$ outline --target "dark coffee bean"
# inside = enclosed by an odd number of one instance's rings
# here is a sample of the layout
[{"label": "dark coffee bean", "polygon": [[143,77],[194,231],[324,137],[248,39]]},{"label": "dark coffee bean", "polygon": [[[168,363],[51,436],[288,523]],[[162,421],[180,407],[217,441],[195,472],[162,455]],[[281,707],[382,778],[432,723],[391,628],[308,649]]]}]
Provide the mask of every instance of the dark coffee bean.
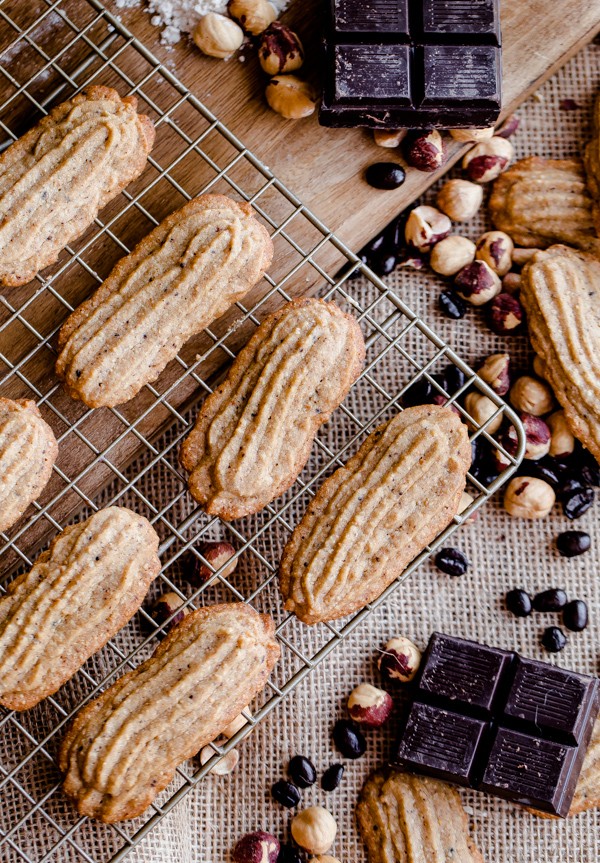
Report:
[{"label": "dark coffee bean", "polygon": [[296,755],[290,761],[288,765],[288,773],[296,785],[301,788],[307,788],[315,783],[317,776],[315,767],[309,759],[301,755]]},{"label": "dark coffee bean", "polygon": [[581,531],[572,530],[563,532],[557,536],[556,541],[557,549],[562,556],[569,557],[575,557],[589,550],[591,545],[591,539],[588,533]]},{"label": "dark coffee bean", "polygon": [[586,487],[580,478],[572,476],[567,477],[562,479],[557,488],[557,496],[562,499],[567,499],[574,493],[580,491]]},{"label": "dark coffee bean", "polygon": [[518,473],[521,475],[531,476],[543,480],[556,489],[560,481],[558,475],[553,471],[551,467],[528,458],[519,468]]},{"label": "dark coffee bean", "polygon": [[451,395],[455,394],[464,384],[465,380],[465,375],[458,367],[452,364],[447,366],[442,373],[441,380],[442,385],[448,394]]},{"label": "dark coffee bean", "polygon": [[300,853],[294,848],[288,845],[282,845],[280,848],[279,854],[277,858],[277,863],[303,863]]},{"label": "dark coffee bean", "polygon": [[365,176],[366,181],[373,187],[382,190],[392,190],[397,188],[402,185],[405,179],[405,172],[400,164],[392,162],[379,162],[371,165],[366,169]]},{"label": "dark coffee bean", "polygon": [[403,213],[389,224],[384,231],[386,246],[391,252],[397,255],[404,250],[405,246],[404,231],[407,217]]},{"label": "dark coffee bean", "polygon": [[433,388],[431,383],[426,377],[419,377],[405,392],[401,398],[403,407],[411,407],[431,403]]},{"label": "dark coffee bean", "polygon": [[530,595],[525,591],[521,589],[513,589],[506,594],[505,600],[507,610],[517,617],[526,617],[530,615],[532,611],[532,603]]},{"label": "dark coffee bean", "polygon": [[547,651],[554,653],[563,650],[567,642],[567,638],[560,628],[553,626],[545,629],[542,636],[542,644]]},{"label": "dark coffee bean", "polygon": [[439,310],[447,317],[457,320],[463,318],[467,311],[467,305],[453,290],[450,289],[440,292],[438,299]]},{"label": "dark coffee bean", "polygon": [[364,250],[367,255],[371,255],[377,252],[381,251],[385,243],[385,235],[383,232],[378,235],[365,246]]},{"label": "dark coffee bean", "polygon": [[568,603],[563,610],[563,622],[565,627],[572,631],[578,632],[583,630],[587,627],[588,621],[588,611],[587,604],[582,600],[575,599]]},{"label": "dark coffee bean", "polygon": [[364,736],[356,724],[348,720],[338,720],[334,726],[333,737],[336,747],[346,758],[353,759],[360,758],[366,750],[366,741]]},{"label": "dark coffee bean", "polygon": [[568,518],[572,520],[576,519],[583,515],[593,504],[595,495],[594,488],[587,487],[573,493],[567,497],[563,498],[562,502],[563,514]]},{"label": "dark coffee bean", "polygon": [[328,768],[323,774],[321,781],[321,786],[323,790],[330,792],[336,789],[339,785],[342,779],[344,771],[344,765],[340,763],[335,763]]},{"label": "dark coffee bean", "polygon": [[447,574],[453,576],[462,576],[467,570],[469,565],[469,561],[463,553],[457,549],[447,547],[440,550],[435,557],[435,564],[438,569]]},{"label": "dark coffee bean", "polygon": [[272,785],[271,791],[273,798],[283,806],[287,808],[293,808],[299,804],[301,797],[300,793],[297,787],[291,783],[284,780],[280,780]]},{"label": "dark coffee bean", "polygon": [[384,250],[384,253],[380,255],[374,256],[371,265],[371,267],[376,274],[380,276],[385,276],[390,274],[395,269],[397,262],[396,255],[387,253]]},{"label": "dark coffee bean", "polygon": [[588,484],[596,487],[600,486],[600,466],[596,460],[587,449],[582,448],[580,452],[577,453],[579,463],[583,462],[583,465],[581,469],[581,475],[584,481]]},{"label": "dark coffee bean", "polygon": [[533,599],[533,609],[539,612],[554,612],[559,611],[567,604],[567,596],[565,591],[561,589],[548,589],[535,595]]}]

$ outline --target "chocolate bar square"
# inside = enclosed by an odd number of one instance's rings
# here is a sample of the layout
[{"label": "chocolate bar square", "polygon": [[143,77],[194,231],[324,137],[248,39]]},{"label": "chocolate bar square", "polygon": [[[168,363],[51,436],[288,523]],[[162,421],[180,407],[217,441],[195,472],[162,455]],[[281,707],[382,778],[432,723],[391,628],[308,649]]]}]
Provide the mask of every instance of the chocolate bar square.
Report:
[{"label": "chocolate bar square", "polygon": [[477,36],[481,39],[487,37],[498,45],[500,41],[499,5],[492,0],[422,0],[423,34],[432,35],[448,34],[452,36]]},{"label": "chocolate bar square", "polygon": [[411,98],[409,81],[410,69],[408,50],[407,46],[376,45],[366,54],[363,45],[336,45],[335,63],[340,72],[335,78],[336,98],[340,103],[351,103],[358,100],[386,101],[393,97],[399,104],[410,105]]},{"label": "chocolate bar square", "polygon": [[363,0],[359,2],[355,0],[333,0],[334,8],[333,14],[335,18],[337,30],[341,33],[388,33],[398,35],[402,34],[408,36],[409,31],[408,26],[409,17],[408,8],[408,0]]}]

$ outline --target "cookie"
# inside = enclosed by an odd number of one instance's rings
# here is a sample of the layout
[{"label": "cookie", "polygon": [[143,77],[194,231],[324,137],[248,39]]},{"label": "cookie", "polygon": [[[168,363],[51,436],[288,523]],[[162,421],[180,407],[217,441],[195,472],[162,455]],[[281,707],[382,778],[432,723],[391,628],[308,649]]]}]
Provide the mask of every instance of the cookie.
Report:
[{"label": "cookie", "polygon": [[471,459],[471,450],[466,427],[449,407],[427,405],[407,409],[369,435],[357,453],[321,486],[285,547],[280,566],[280,586],[287,610],[294,611],[303,622],[311,624],[343,617],[361,608],[376,598],[399,576],[414,557],[447,526],[458,511]]},{"label": "cookie", "polygon": [[592,138],[585,148],[584,155],[584,165],[586,173],[588,189],[594,202],[593,211],[593,215],[596,232],[600,237],[600,92],[596,98],[594,107],[592,125]]},{"label": "cookie", "polygon": [[137,99],[133,96],[122,98],[112,87],[92,86],[54,109],[32,129],[0,155],[0,286],[9,287],[26,284],[40,271],[56,261],[62,249],[80,236],[94,220],[100,210],[142,172],[155,139],[155,130],[149,118],[136,112]]},{"label": "cookie", "polygon": [[58,453],[58,445],[51,428],[43,419],[35,403],[29,400],[13,400],[0,397],[0,531],[5,531],[17,521],[31,503],[37,499],[49,481]]},{"label": "cookie", "polygon": [[360,833],[367,848],[369,863],[483,863],[483,859],[470,834],[468,819],[457,790],[442,782],[397,771],[384,769],[371,774],[362,789],[356,811]]},{"label": "cookie", "polygon": [[174,777],[177,766],[214,740],[264,686],[280,652],[273,621],[240,602],[202,608],[192,612],[170,631],[151,657],[134,670],[127,673],[77,714],[60,747],[59,768],[65,773],[64,790],[75,801],[78,812],[108,823],[132,818],[142,813]]},{"label": "cookie", "polygon": [[203,404],[194,428],[181,447],[181,464],[190,472],[189,488],[193,497],[202,504],[207,512],[225,519],[234,519],[259,511],[291,486],[306,463],[316,433],[321,425],[329,421],[332,412],[342,402],[361,370],[365,355],[365,345],[359,325],[353,317],[342,312],[335,304],[316,299],[299,299],[291,302],[264,320],[233,364],[225,380]]},{"label": "cookie", "polygon": [[7,586],[7,592],[0,600],[0,704],[15,710],[26,710],[55,692],[132,617],[141,605],[149,585],[159,572],[158,537],[148,520],[125,508],[111,507],[99,511],[83,522],[67,527],[38,558],[31,570],[19,576]]},{"label": "cookie", "polygon": [[201,195],[170,215],[134,248],[132,253],[117,263],[108,277],[90,298],[71,314],[60,330],[56,370],[69,394],[90,407],[114,406],[132,399],[143,386],[155,380],[188,339],[199,333],[245,295],[262,278],[272,259],[273,245],[266,229],[255,219],[251,205],[236,202],[222,195]]},{"label": "cookie", "polygon": [[598,356],[600,352],[600,261],[595,256],[560,245],[556,245],[535,255],[522,271],[520,298],[526,312],[531,343],[540,361],[540,372],[547,380],[564,411],[567,422],[572,432],[596,458],[600,460],[600,377],[598,373]]},{"label": "cookie", "polygon": [[533,156],[518,161],[495,181],[489,201],[490,215],[495,227],[509,234],[518,246],[545,248],[554,243],[563,243],[591,249],[600,249],[600,242],[596,238],[592,213],[593,201],[586,186],[586,179],[582,161],[576,158],[557,160]]}]

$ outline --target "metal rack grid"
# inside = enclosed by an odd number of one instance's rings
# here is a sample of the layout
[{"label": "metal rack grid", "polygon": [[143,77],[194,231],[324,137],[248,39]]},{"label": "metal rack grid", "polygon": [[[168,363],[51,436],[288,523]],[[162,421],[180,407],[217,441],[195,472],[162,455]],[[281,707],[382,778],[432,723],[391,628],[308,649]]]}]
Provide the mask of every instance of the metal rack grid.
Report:
[{"label": "metal rack grid", "polygon": [[[6,578],[33,561],[37,550],[80,513],[123,502],[147,516],[159,534],[162,571],[151,591],[172,590],[192,608],[209,601],[241,600],[274,615],[283,656],[264,693],[254,703],[245,725],[229,742],[214,746],[215,756],[202,767],[194,760],[178,768],[176,779],[142,817],[121,824],[103,825],[78,817],[61,794],[55,754],[65,726],[76,711],[124,669],[134,667],[151,653],[160,632],[145,609],[55,695],[23,715],[2,709],[0,716],[0,847],[3,860],[54,860],[119,861],[230,750],[477,508],[510,476],[522,458],[524,436],[517,416],[383,282],[370,271],[129,32],[95,0],[34,0],[27,4],[0,0],[0,126],[8,144],[54,105],[93,82],[115,86],[121,94],[134,93],[156,124],[157,142],[145,173],[113,202],[53,268],[28,286],[0,295],[0,392],[4,396],[33,398],[56,433],[61,453],[48,489],[22,522],[0,540],[0,565]],[[282,610],[276,587],[277,561],[286,538],[322,479],[354,453],[368,432],[399,409],[405,390],[423,376],[471,422],[459,400],[474,387],[485,393],[517,431],[518,452],[511,457],[488,431],[493,416],[482,426],[472,423],[473,435],[504,454],[511,465],[488,485],[471,475],[468,483],[475,500],[372,605],[345,620],[308,629]],[[272,234],[276,252],[274,265],[250,304],[237,303],[232,313],[184,349],[159,380],[126,406],[94,412],[68,399],[53,376],[54,336],[65,317],[108,273],[113,263],[168,212],[203,191],[223,191],[250,203]],[[209,392],[216,373],[234,354],[268,310],[307,290],[337,302],[360,320],[367,346],[367,365],[347,400],[317,437],[311,461],[291,491],[257,515],[226,525],[191,504],[177,458],[179,444],[191,426],[190,404]],[[236,546],[237,572],[214,571],[200,553],[203,540],[226,538]],[[466,378],[454,393],[443,390],[438,373],[449,363],[458,367]],[[197,559],[208,565],[214,575],[203,585],[194,584],[190,567]],[[358,271],[369,279],[358,303],[350,277]],[[158,432],[170,427],[167,437],[158,442]]]}]

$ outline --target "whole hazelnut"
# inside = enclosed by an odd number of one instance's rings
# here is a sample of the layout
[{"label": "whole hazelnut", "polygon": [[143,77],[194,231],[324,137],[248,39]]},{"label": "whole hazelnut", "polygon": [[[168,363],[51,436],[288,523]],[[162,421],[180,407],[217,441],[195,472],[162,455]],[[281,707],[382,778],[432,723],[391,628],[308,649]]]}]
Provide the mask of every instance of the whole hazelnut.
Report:
[{"label": "whole hazelnut", "polygon": [[450,131],[452,138],[462,143],[477,143],[481,141],[488,140],[494,136],[494,126],[482,128],[452,129]]},{"label": "whole hazelnut", "polygon": [[277,16],[276,10],[272,4],[266,0],[229,0],[227,7],[230,16],[238,21],[245,31],[255,36],[259,35],[276,20]]},{"label": "whole hazelnut", "polygon": [[488,324],[491,330],[499,335],[511,335],[522,325],[524,317],[524,310],[517,298],[507,293],[499,293],[490,304],[488,311]]},{"label": "whole hazelnut", "polygon": [[398,148],[407,133],[406,129],[395,130],[381,129],[375,129],[373,135],[375,144],[384,148]]},{"label": "whole hazelnut", "polygon": [[436,199],[439,209],[455,221],[468,221],[476,215],[481,206],[483,199],[483,189],[478,185],[462,179],[453,179],[448,181],[441,187]]},{"label": "whole hazelnut", "polygon": [[323,854],[329,850],[335,839],[337,831],[337,824],[330,812],[321,806],[311,806],[297,813],[291,823],[291,831],[294,841],[303,849],[313,854]]},{"label": "whole hazelnut", "polygon": [[432,130],[426,132],[412,133],[406,136],[404,143],[404,153],[407,164],[412,167],[425,172],[435,171],[444,164],[444,148],[442,136],[438,130]]},{"label": "whole hazelnut", "polygon": [[[551,435],[550,428],[544,420],[523,412],[520,416],[525,433],[526,443],[524,457],[529,460],[537,460],[548,454],[550,447]],[[508,453],[514,456],[517,452],[518,444],[516,429],[511,425],[502,437],[502,444]]]},{"label": "whole hazelnut", "polygon": [[181,610],[175,615],[166,628],[168,632],[190,613],[189,607],[182,607],[184,604],[184,600],[174,592],[166,592],[155,599],[151,607],[150,615],[155,622],[160,626],[171,617],[171,615],[179,609]]},{"label": "whole hazelnut", "polygon": [[448,236],[452,227],[450,219],[434,207],[422,205],[415,208],[409,214],[405,228],[405,238],[407,243],[422,253],[429,252],[436,243]]},{"label": "whole hazelnut", "polygon": [[494,416],[499,409],[497,406],[490,398],[479,392],[474,391],[467,394],[465,399],[464,406],[472,421],[468,421],[469,426],[475,431],[485,425],[486,431],[490,434],[494,434],[501,425],[503,417],[501,412]]},{"label": "whole hazelnut", "polygon": [[233,863],[276,863],[280,849],[280,844],[277,838],[271,834],[262,831],[259,831],[243,836],[235,845],[232,856]]},{"label": "whole hazelnut", "polygon": [[522,248],[514,248],[513,253],[513,263],[517,266],[521,267],[528,263],[531,259],[540,249],[534,248]]},{"label": "whole hazelnut", "polygon": [[455,280],[455,290],[460,297],[473,305],[479,306],[491,301],[501,290],[501,282],[498,276],[484,261],[475,260],[457,272]]},{"label": "whole hazelnut", "polygon": [[202,584],[206,582],[215,572],[221,570],[221,567],[225,567],[220,573],[221,576],[226,578],[234,572],[238,563],[238,559],[235,548],[228,542],[224,541],[205,542],[200,549],[200,553],[206,562],[196,559],[195,571],[193,576],[194,580]]},{"label": "whole hazelnut", "polygon": [[508,354],[504,353],[499,353],[488,356],[478,371],[478,374],[498,395],[503,396],[509,391],[510,385],[510,358]]},{"label": "whole hazelnut", "polygon": [[551,438],[549,450],[549,454],[554,457],[559,458],[567,457],[573,453],[575,446],[575,439],[568,425],[565,414],[563,410],[558,410],[553,413],[546,419],[551,433]]},{"label": "whole hazelnut", "polygon": [[504,121],[496,132],[496,136],[503,138],[510,138],[517,130],[520,124],[520,118],[516,115],[512,114]]},{"label": "whole hazelnut", "polygon": [[431,252],[430,263],[431,268],[439,274],[449,276],[454,275],[474,260],[476,248],[474,243],[467,238],[457,235],[451,235],[436,243]]},{"label": "whole hazelnut", "polygon": [[462,162],[462,166],[471,181],[482,184],[492,181],[507,169],[514,156],[514,149],[510,141],[501,137],[493,137],[489,140],[479,143],[465,154]]},{"label": "whole hazelnut", "polygon": [[200,19],[193,32],[192,38],[197,47],[205,54],[212,57],[223,59],[231,57],[234,52],[240,48],[244,40],[244,33],[235,21],[223,15],[213,12],[209,12]]},{"label": "whole hazelnut", "polygon": [[541,378],[545,378],[545,364],[539,355],[535,355],[532,364],[534,373]]},{"label": "whole hazelnut", "polygon": [[519,411],[536,416],[541,416],[551,411],[554,405],[554,399],[552,391],[547,382],[525,375],[517,379],[511,387],[509,398],[513,406]]},{"label": "whole hazelnut", "polygon": [[358,723],[371,727],[379,727],[387,721],[391,713],[393,705],[391,696],[386,692],[367,683],[363,683],[356,687],[350,695],[347,704],[350,717]]},{"label": "whole hazelnut", "polygon": [[512,295],[517,294],[521,287],[521,275],[515,272],[508,272],[502,279],[502,292]]},{"label": "whole hazelnut", "polygon": [[299,119],[307,117],[314,113],[316,100],[311,86],[294,75],[275,75],[266,87],[266,98],[270,107],[286,119]]},{"label": "whole hazelnut", "polygon": [[504,497],[504,508],[511,516],[529,519],[543,518],[549,514],[555,502],[555,492],[548,483],[538,478],[525,476],[517,476],[510,481],[506,489]]},{"label": "whole hazelnut", "polygon": [[[248,724],[248,720],[244,714],[240,712],[221,732],[222,736],[229,738],[233,737],[241,728]],[[251,713],[247,706],[244,711],[251,716]]]},{"label": "whole hazelnut", "polygon": [[410,640],[402,635],[389,640],[378,658],[378,667],[382,674],[390,680],[396,680],[408,684],[415,676],[421,663],[421,650]]},{"label": "whole hazelnut", "polygon": [[511,238],[504,232],[495,230],[484,233],[479,239],[476,244],[477,249],[476,258],[483,261],[489,265],[491,269],[500,276],[504,276],[510,269],[512,265],[512,253],[514,248],[514,244]]},{"label": "whole hazelnut", "polygon": [[290,28],[278,21],[274,21],[262,34],[258,51],[259,62],[264,72],[269,75],[292,72],[300,68],[304,61],[304,50],[300,39]]},{"label": "whole hazelnut", "polygon": [[[222,776],[228,775],[234,771],[239,761],[239,754],[236,749],[232,749],[223,756],[209,771],[212,774]],[[200,764],[205,765],[216,752],[209,744],[201,749],[200,754]]]}]

